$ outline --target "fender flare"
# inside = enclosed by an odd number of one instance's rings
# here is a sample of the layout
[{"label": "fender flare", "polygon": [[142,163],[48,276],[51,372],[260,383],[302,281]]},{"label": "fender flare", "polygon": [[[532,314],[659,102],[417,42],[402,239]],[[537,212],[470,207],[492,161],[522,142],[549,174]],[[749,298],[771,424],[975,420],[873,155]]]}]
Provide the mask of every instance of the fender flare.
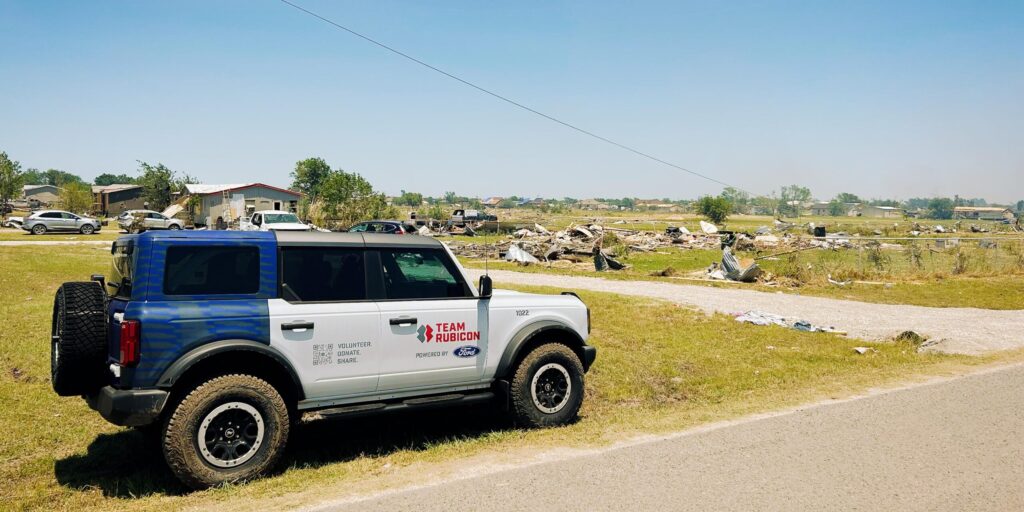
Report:
[{"label": "fender flare", "polygon": [[300,396],[304,396],[304,391],[295,369],[285,356],[265,343],[242,339],[228,339],[205,344],[190,350],[172,363],[161,375],[157,382],[157,388],[170,388],[191,368],[198,363],[213,356],[224,353],[236,351],[253,352],[266,356],[278,363],[289,376]]},{"label": "fender flare", "polygon": [[512,366],[518,358],[522,350],[532,340],[538,336],[545,333],[549,334],[556,333],[564,336],[568,341],[567,345],[579,355],[584,365],[584,372],[588,369],[588,362],[584,356],[584,352],[586,345],[582,337],[573,329],[563,323],[553,320],[542,320],[524,326],[513,336],[503,352],[498,364],[495,374],[495,378],[505,378],[512,369]]}]

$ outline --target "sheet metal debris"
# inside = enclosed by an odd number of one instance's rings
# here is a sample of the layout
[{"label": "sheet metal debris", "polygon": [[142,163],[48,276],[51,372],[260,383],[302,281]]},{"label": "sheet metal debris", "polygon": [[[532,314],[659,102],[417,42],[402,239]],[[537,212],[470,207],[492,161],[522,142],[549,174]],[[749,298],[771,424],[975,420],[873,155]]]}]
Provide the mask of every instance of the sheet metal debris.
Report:
[{"label": "sheet metal debris", "polygon": [[791,328],[797,330],[808,332],[818,332],[831,333],[845,335],[847,332],[839,330],[832,326],[819,326],[803,320],[795,319],[791,319],[775,314],[753,310],[735,315],[735,320],[739,322],[762,326],[774,325]]}]

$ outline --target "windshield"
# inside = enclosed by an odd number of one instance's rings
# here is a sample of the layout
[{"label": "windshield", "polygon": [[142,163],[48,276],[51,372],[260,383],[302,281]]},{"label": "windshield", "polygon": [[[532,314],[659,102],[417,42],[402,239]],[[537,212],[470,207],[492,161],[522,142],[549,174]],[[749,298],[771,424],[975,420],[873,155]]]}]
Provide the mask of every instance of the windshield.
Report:
[{"label": "windshield", "polygon": [[274,213],[263,214],[265,224],[266,223],[299,223],[299,220],[295,214],[287,213],[274,214]]}]

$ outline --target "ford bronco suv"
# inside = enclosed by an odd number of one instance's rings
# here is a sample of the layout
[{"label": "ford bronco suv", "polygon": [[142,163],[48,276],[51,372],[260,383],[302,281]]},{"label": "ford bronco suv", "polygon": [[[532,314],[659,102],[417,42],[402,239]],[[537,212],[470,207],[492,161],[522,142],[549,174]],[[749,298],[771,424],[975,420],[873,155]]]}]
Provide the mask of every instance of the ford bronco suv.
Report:
[{"label": "ford bronco suv", "polygon": [[158,439],[167,464],[185,484],[197,488],[258,477],[271,469],[284,450],[291,426],[307,411],[318,411],[324,416],[368,414],[496,400],[522,426],[554,426],[574,421],[584,398],[584,374],[596,358],[596,348],[585,344],[590,327],[589,310],[575,294],[545,295],[493,291],[489,276],[482,276],[477,290],[446,246],[431,238],[362,233],[204,231],[152,231],[122,237],[113,243],[110,276],[94,275],[91,281],[65,283],[58,289],[54,302],[51,343],[52,387],[61,396],[83,396],[91,407],[113,424],[138,427]]}]

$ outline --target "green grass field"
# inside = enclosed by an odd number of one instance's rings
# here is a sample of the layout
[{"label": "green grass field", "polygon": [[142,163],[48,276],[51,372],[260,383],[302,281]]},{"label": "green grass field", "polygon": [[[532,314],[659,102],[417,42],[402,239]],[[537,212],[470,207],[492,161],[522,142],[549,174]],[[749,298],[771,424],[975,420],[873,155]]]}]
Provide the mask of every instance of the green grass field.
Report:
[{"label": "green grass field", "polygon": [[[580,293],[592,310],[593,326],[591,341],[599,350],[596,364],[587,378],[587,398],[579,423],[563,428],[527,431],[513,428],[486,408],[445,410],[432,413],[345,421],[310,420],[293,430],[289,451],[278,475],[256,482],[190,493],[174,480],[157,453],[134,431],[109,425],[77,398],[59,398],[50,390],[48,339],[53,292],[62,281],[86,279],[89,274],[106,270],[109,256],[104,247],[63,246],[59,247],[0,247],[0,269],[0,286],[4,299],[0,304],[0,426],[0,499],[4,509],[176,510],[193,507],[259,510],[305,505],[351,491],[364,492],[441,477],[472,464],[514,461],[543,449],[601,445],[644,433],[673,431],[716,420],[859,392],[870,387],[928,375],[946,374],[993,361],[1023,358],[1019,353],[982,357],[919,354],[906,343],[874,344],[823,334],[741,324],[724,315],[709,316],[668,303],[597,293]],[[851,348],[864,344],[878,351],[859,356]]]}]

